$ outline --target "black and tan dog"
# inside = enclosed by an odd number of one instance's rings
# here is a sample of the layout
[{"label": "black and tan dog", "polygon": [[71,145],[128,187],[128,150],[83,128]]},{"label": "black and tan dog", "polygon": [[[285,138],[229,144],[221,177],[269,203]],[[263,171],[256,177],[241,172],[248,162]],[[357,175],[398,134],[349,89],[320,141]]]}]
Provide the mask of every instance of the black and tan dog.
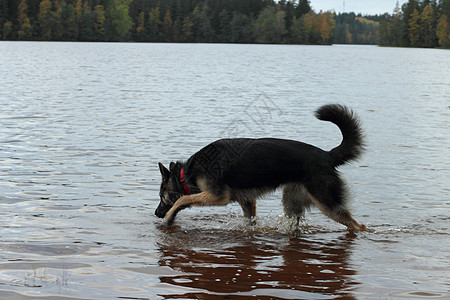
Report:
[{"label": "black and tan dog", "polygon": [[365,226],[355,221],[346,207],[347,189],[336,168],[349,161],[357,159],[364,149],[363,135],[357,116],[343,105],[324,105],[315,112],[318,119],[332,122],[340,128],[344,139],[340,145],[330,151],[326,151],[311,145],[291,140],[269,138],[255,139],[240,138],[234,139],[223,139],[213,142],[196,153],[186,162],[170,163],[169,169],[158,163],[163,178],[160,190],[161,201],[155,213],[158,217],[166,219],[168,224],[172,224],[178,211],[191,206],[223,206],[234,201],[239,203],[246,217],[250,218],[256,215],[256,199],[282,186],[283,190],[282,201],[286,215],[299,218],[311,205],[315,205],[328,217],[348,227],[349,230],[367,230]]}]

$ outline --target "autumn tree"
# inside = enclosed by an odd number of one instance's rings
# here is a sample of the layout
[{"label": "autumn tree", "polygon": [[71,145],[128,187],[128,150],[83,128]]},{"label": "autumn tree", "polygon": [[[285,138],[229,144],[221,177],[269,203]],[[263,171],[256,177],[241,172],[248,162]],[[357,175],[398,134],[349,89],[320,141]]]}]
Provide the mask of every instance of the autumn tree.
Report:
[{"label": "autumn tree", "polygon": [[41,33],[42,38],[45,40],[50,40],[52,36],[52,14],[51,12],[52,4],[50,0],[43,0],[40,2],[39,9],[38,20],[40,25]]},{"label": "autumn tree", "polygon": [[172,37],[173,22],[171,16],[170,11],[166,9],[166,13],[165,13],[162,25],[162,33],[164,36],[165,41],[171,41]]},{"label": "autumn tree", "polygon": [[182,30],[183,41],[188,42],[190,42],[192,38],[193,34],[192,30],[193,24],[189,16],[186,16],[183,21],[182,27],[181,32]]},{"label": "autumn tree", "polygon": [[408,21],[408,33],[410,44],[411,46],[415,47],[419,47],[421,44],[421,17],[419,12],[416,8],[414,10],[410,17]]},{"label": "autumn tree", "polygon": [[145,39],[146,34],[145,21],[145,12],[143,11],[141,11],[138,16],[136,31],[137,40],[140,41],[146,40]]},{"label": "autumn tree", "polygon": [[439,45],[445,48],[450,48],[450,30],[449,19],[447,15],[442,15],[439,20],[439,22],[437,26],[437,35],[439,43]]},{"label": "autumn tree", "polygon": [[331,41],[335,25],[334,17],[332,13],[330,12],[325,12],[324,14],[321,10],[317,18],[317,25],[319,29],[320,33],[321,41],[322,44],[331,44]]},{"label": "autumn tree", "polygon": [[19,24],[18,38],[21,40],[27,40],[31,38],[32,36],[32,28],[30,20],[27,14],[27,8],[28,10],[27,2],[26,0],[22,0],[19,5],[18,8],[18,26]]},{"label": "autumn tree", "polygon": [[421,22],[422,28],[421,27],[422,35],[422,46],[425,47],[435,47],[436,45],[436,34],[435,27],[434,14],[433,9],[431,4],[429,4],[424,7],[421,18]]},{"label": "autumn tree", "polygon": [[83,8],[82,0],[76,0],[76,3],[74,8],[74,12],[75,30],[75,38],[77,41],[79,37],[79,33],[80,25],[82,20]]},{"label": "autumn tree", "polygon": [[53,8],[51,13],[52,35],[52,39],[55,40],[61,40],[62,37],[67,29],[63,27],[63,20],[62,16],[63,10],[63,5],[66,6],[66,5],[65,1],[61,2],[61,0],[54,0],[53,4]]},{"label": "autumn tree", "polygon": [[103,41],[105,36],[105,10],[103,5],[96,5],[94,11],[95,15],[94,30],[94,37],[96,41]]},{"label": "autumn tree", "polygon": [[312,11],[309,12],[302,17],[302,25],[304,28],[305,33],[306,31],[306,39],[305,43],[310,44],[317,43],[319,39],[319,34],[318,27],[314,24],[316,24],[316,14]]},{"label": "autumn tree", "polygon": [[347,14],[334,15],[328,12],[315,12],[311,7],[309,0],[193,0],[187,1],[177,0],[0,0],[0,39],[21,39],[66,40],[85,41],[146,41],[158,42],[165,41],[188,42],[290,43],[322,44],[339,43],[375,43],[379,40],[381,45],[400,46],[433,47],[439,45],[447,47],[449,42],[450,0],[405,0],[404,5],[397,4],[393,14],[386,14],[382,16],[366,16]]},{"label": "autumn tree", "polygon": [[450,48],[450,0],[440,0],[439,5],[441,10],[441,14],[438,21],[436,33],[439,43],[440,46],[446,48]]},{"label": "autumn tree", "polygon": [[173,21],[172,32],[172,41],[175,42],[182,42],[184,41],[182,35],[182,22],[181,18],[176,18],[174,22]]}]

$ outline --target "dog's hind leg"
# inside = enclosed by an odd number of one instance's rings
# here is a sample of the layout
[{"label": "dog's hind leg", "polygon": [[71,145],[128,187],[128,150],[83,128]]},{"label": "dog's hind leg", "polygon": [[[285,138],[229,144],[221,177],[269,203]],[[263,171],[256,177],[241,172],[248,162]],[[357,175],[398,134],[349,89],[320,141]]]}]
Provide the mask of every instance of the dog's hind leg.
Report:
[{"label": "dog's hind leg", "polygon": [[229,192],[225,192],[221,195],[217,196],[207,191],[205,191],[197,194],[185,195],[181,197],[176,201],[174,205],[167,213],[165,217],[168,225],[172,224],[178,212],[185,208],[192,206],[223,206],[227,205],[230,201]]},{"label": "dog's hind leg", "polygon": [[367,231],[366,226],[357,222],[352,216],[345,204],[347,191],[346,190],[345,183],[337,176],[328,176],[325,178],[320,178],[323,180],[312,181],[308,183],[308,194],[313,203],[327,216],[335,221],[344,225],[351,231]]},{"label": "dog's hind leg", "polygon": [[312,203],[307,191],[303,184],[299,183],[290,183],[283,186],[282,203],[284,208],[284,212],[287,217],[297,217],[297,226],[299,225],[300,219],[304,214],[305,210],[310,207]]},{"label": "dog's hind leg", "polygon": [[254,199],[247,199],[243,200],[238,200],[238,202],[240,205],[244,213],[244,216],[249,219],[256,216],[256,200]]}]

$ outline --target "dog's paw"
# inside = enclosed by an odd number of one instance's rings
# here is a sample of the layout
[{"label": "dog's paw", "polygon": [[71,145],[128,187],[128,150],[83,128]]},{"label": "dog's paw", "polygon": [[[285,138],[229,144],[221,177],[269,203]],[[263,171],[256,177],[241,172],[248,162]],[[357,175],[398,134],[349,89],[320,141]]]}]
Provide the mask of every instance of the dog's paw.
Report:
[{"label": "dog's paw", "polygon": [[164,220],[164,223],[168,226],[169,226],[173,225],[175,218],[174,216],[168,216],[170,217],[166,217]]},{"label": "dog's paw", "polygon": [[368,228],[363,224],[359,223],[358,223],[351,227],[348,227],[348,229],[349,231],[354,233],[361,232],[369,232]]}]

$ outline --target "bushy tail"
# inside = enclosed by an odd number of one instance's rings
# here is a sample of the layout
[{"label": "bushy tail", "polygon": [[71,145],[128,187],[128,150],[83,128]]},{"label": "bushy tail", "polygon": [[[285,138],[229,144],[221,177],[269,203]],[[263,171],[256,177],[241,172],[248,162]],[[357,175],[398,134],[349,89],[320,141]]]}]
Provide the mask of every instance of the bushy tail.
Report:
[{"label": "bushy tail", "polygon": [[348,108],[342,105],[331,104],[329,105],[325,105],[319,108],[316,112],[316,117],[321,120],[325,121],[329,121],[337,125],[341,130],[343,137],[341,144],[329,151],[330,155],[335,159],[335,166],[343,165],[347,162],[358,159],[364,150],[364,135],[358,117]]}]

